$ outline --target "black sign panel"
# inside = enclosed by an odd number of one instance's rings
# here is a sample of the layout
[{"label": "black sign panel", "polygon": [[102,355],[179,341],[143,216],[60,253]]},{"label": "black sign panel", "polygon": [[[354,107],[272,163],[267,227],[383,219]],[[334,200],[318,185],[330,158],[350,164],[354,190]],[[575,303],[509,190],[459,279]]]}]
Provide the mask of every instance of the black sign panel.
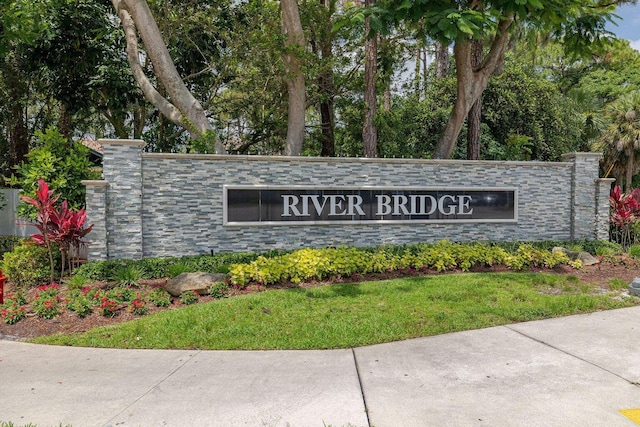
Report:
[{"label": "black sign panel", "polygon": [[224,188],[225,194],[224,225],[245,225],[304,224],[313,223],[317,224],[375,222],[517,222],[517,192],[515,188],[474,189],[458,188],[447,189],[415,188],[335,188],[299,187],[235,187],[229,186]]}]

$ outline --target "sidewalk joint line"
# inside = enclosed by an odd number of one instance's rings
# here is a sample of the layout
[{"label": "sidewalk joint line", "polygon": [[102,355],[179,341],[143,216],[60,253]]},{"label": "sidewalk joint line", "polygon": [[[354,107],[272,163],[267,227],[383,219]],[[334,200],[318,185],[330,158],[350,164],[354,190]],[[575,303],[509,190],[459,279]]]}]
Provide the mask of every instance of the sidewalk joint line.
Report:
[{"label": "sidewalk joint line", "polygon": [[571,357],[579,360],[599,369],[617,377],[630,384],[634,386],[640,386],[638,382],[630,380],[617,373],[595,363],[576,355],[571,353],[568,351],[555,346],[551,344],[512,328],[508,325],[503,325],[508,329],[521,335],[524,337],[532,340],[555,350],[563,353]]},{"label": "sidewalk joint line", "polygon": [[119,412],[112,417],[105,423],[102,425],[109,426],[112,421],[125,412],[134,405],[149,394],[156,389],[163,383],[173,376],[174,374],[180,370],[188,363],[202,352],[202,350],[197,350],[195,354],[189,357],[185,361],[172,371],[145,392],[139,396],[135,399],[128,405]]},{"label": "sidewalk joint line", "polygon": [[371,424],[369,416],[369,409],[367,403],[363,386],[358,362],[354,347],[351,348],[354,361],[355,368],[358,381],[362,398],[366,416],[367,420],[367,427],[371,427]]}]

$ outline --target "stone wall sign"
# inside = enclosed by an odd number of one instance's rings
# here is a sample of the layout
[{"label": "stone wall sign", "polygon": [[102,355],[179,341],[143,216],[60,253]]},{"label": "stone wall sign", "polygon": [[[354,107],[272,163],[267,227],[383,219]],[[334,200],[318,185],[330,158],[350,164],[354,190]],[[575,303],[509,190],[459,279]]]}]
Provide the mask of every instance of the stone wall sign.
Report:
[{"label": "stone wall sign", "polygon": [[224,186],[224,226],[265,225],[287,225],[375,223],[418,223],[475,222],[516,223],[518,219],[517,210],[517,188],[464,188],[460,187],[442,188],[420,187],[361,187],[271,186]]}]

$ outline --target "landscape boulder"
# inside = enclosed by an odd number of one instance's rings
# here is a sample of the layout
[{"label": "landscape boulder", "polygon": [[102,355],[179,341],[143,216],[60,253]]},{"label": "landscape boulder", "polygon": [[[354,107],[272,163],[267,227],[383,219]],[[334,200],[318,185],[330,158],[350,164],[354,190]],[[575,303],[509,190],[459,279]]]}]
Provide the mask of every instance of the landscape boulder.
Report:
[{"label": "landscape boulder", "polygon": [[560,252],[564,252],[569,258],[569,259],[573,261],[578,260],[582,261],[583,266],[589,266],[599,264],[600,260],[587,252],[578,252],[570,251],[565,248],[559,247],[554,247],[552,250],[553,253]]},{"label": "landscape boulder", "polygon": [[208,288],[213,284],[227,282],[229,276],[225,274],[215,274],[200,272],[194,273],[183,273],[169,280],[166,285],[166,289],[171,295],[176,297],[181,295],[185,291],[191,290],[203,295],[208,293]]}]

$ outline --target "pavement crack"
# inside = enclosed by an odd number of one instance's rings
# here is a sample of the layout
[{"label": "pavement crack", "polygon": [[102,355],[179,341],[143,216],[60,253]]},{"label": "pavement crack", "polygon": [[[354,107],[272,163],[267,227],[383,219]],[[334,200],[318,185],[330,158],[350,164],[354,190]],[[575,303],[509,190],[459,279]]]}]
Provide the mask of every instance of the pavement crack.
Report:
[{"label": "pavement crack", "polygon": [[354,348],[351,348],[352,353],[356,370],[356,373],[362,398],[366,416],[367,420],[367,427],[371,427],[371,424],[369,416],[369,411],[363,386],[358,362],[356,354]]},{"label": "pavement crack", "polygon": [[576,355],[568,351],[548,343],[544,341],[529,335],[513,328],[506,324],[504,327],[526,338],[530,339],[543,345],[550,348],[565,354],[571,357],[581,361],[599,369],[621,379],[626,382],[630,384],[635,386],[639,386],[639,383],[624,377],[621,375],[613,371],[584,358]]},{"label": "pavement crack", "polygon": [[105,423],[102,424],[105,426],[110,427],[112,422],[128,410],[138,402],[149,394],[156,389],[174,375],[203,351],[199,349],[196,353],[187,357],[186,360],[177,367],[163,378],[135,399],[133,401],[112,417]]}]

